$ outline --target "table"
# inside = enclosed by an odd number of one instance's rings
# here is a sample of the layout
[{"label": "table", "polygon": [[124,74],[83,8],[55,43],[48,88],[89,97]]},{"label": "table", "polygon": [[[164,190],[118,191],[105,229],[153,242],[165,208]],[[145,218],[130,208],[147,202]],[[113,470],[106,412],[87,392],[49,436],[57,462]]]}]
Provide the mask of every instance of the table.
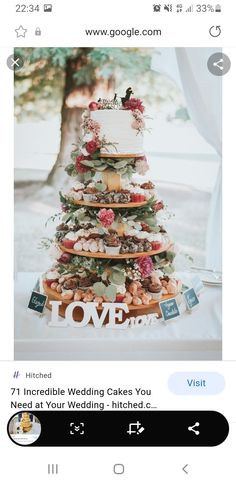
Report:
[{"label": "table", "polygon": [[22,360],[121,360],[218,360],[222,359],[221,298],[221,287],[215,287],[205,286],[203,292],[200,296],[200,305],[193,310],[191,314],[185,313],[178,318],[167,323],[159,323],[151,327],[129,328],[125,330],[108,329],[104,328],[99,329],[90,324],[83,328],[65,327],[48,327],[50,312],[46,309],[42,317],[27,308],[31,293],[39,276],[39,273],[29,273],[25,272],[17,274],[15,285],[15,360]]}]

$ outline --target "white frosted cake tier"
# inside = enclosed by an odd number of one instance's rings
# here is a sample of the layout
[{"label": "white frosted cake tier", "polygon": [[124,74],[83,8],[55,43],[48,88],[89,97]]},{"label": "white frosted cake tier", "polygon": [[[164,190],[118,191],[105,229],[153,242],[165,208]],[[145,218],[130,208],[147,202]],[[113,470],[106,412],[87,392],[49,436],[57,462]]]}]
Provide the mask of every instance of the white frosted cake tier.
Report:
[{"label": "white frosted cake tier", "polygon": [[110,145],[101,151],[102,156],[112,155],[116,157],[120,155],[124,157],[125,155],[136,156],[143,155],[143,135],[131,126],[134,120],[131,110],[106,110],[91,111],[91,118],[100,125],[100,129],[101,137],[105,137],[106,141],[110,143],[114,143],[114,147]]}]

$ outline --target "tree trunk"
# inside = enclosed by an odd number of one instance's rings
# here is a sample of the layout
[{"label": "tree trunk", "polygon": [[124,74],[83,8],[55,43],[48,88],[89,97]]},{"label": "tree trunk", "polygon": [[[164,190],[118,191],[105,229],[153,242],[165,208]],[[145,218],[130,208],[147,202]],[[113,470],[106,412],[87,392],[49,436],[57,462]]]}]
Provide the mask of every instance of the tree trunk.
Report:
[{"label": "tree trunk", "polygon": [[67,104],[68,97],[76,90],[75,82],[73,77],[78,65],[84,64],[82,54],[75,59],[68,59],[66,64],[65,73],[65,84],[62,104],[61,113],[61,135],[59,152],[55,163],[47,178],[47,184],[57,186],[62,182],[65,177],[64,167],[70,159],[70,153],[72,150],[72,143],[76,143],[78,139],[82,112],[83,112],[83,107],[76,107],[70,108]]},{"label": "tree trunk", "polygon": [[74,73],[82,66],[86,65],[87,61],[87,53],[92,49],[83,49],[83,52],[75,59],[68,59],[65,71],[65,85],[61,113],[61,132],[60,149],[56,161],[49,174],[47,180],[47,184],[58,188],[66,183],[66,175],[64,168],[70,161],[70,154],[73,148],[73,143],[77,143],[80,134],[81,116],[90,99],[94,96],[95,100],[97,96],[97,89],[102,91],[102,94],[106,95],[113,90],[114,83],[114,79],[112,78],[107,81],[97,79],[93,85],[88,86],[84,85],[78,87],[75,82],[74,77]]},{"label": "tree trunk", "polygon": [[79,137],[81,120],[81,116],[85,108],[68,108],[63,106],[61,114],[61,138],[59,152],[56,161],[49,174],[47,180],[47,184],[55,186],[59,186],[65,180],[66,174],[64,170],[65,166],[70,162],[70,155],[73,148],[73,143],[76,143]]}]

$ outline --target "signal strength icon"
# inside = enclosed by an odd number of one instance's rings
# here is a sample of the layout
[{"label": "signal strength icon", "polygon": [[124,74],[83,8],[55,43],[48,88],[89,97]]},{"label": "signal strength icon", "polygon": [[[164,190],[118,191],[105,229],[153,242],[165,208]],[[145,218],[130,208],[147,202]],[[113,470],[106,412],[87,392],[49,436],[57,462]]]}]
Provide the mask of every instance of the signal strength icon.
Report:
[{"label": "signal strength icon", "polygon": [[189,6],[186,10],[186,12],[193,12],[193,5]]}]

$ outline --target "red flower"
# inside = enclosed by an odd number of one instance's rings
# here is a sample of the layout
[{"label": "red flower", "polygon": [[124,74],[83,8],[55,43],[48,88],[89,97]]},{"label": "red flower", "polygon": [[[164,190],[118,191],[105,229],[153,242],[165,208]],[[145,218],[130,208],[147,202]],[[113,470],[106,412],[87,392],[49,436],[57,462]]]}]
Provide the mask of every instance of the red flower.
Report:
[{"label": "red flower", "polygon": [[156,213],[157,212],[162,209],[164,209],[164,205],[163,201],[161,201],[157,202],[153,207],[153,209]]},{"label": "red flower", "polygon": [[113,222],[115,218],[115,215],[112,209],[107,209],[103,208],[105,209],[101,209],[98,214],[99,221],[100,221],[103,227],[109,227]]},{"label": "red flower", "polygon": [[91,103],[90,101],[89,107],[90,111],[94,111],[98,109],[98,103],[94,101],[92,101]]},{"label": "red flower", "polygon": [[91,154],[92,154],[97,150],[98,146],[97,142],[95,140],[91,140],[91,141],[86,143],[85,147],[88,153]]},{"label": "red flower", "polygon": [[60,257],[59,256],[58,262],[65,264],[66,264],[70,263],[72,256],[70,253],[63,252]]},{"label": "red flower", "polygon": [[61,204],[61,208],[63,212],[68,212],[68,208],[65,204]]},{"label": "red flower", "polygon": [[146,278],[150,276],[153,270],[153,264],[152,260],[150,256],[143,256],[139,258],[138,257],[137,261],[142,278]]},{"label": "red flower", "polygon": [[147,158],[144,154],[144,156],[141,156],[136,159],[137,162],[139,160],[147,162]]},{"label": "red flower", "polygon": [[125,101],[124,105],[124,109],[133,111],[137,109],[138,110],[142,113],[144,112],[145,108],[143,105],[141,100],[137,98],[130,98],[129,100]]},{"label": "red flower", "polygon": [[75,167],[78,173],[84,173],[88,171],[89,169],[89,167],[87,167],[81,163],[81,161],[86,160],[90,160],[90,157],[87,157],[83,155],[81,155],[76,158]]}]

